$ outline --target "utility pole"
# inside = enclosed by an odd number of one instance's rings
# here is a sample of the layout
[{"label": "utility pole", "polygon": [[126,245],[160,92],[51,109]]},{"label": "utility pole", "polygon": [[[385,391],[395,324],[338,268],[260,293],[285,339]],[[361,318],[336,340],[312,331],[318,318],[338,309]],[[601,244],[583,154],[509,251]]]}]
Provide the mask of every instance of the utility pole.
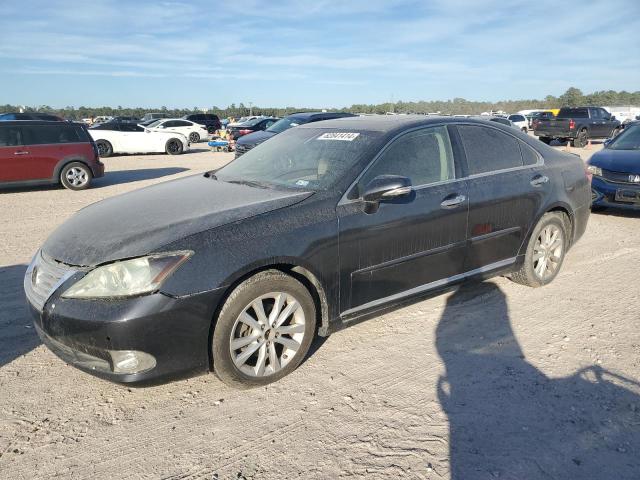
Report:
[{"label": "utility pole", "polygon": [[250,116],[252,116],[252,107],[253,103],[252,102],[248,102],[250,107]]}]

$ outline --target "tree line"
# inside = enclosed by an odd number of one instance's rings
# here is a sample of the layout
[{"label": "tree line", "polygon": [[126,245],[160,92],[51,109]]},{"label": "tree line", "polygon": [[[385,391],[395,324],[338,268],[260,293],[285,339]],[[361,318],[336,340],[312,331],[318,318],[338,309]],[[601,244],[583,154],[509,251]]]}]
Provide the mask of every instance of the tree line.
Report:
[{"label": "tree line", "polygon": [[[603,105],[608,106],[640,106],[640,91],[631,92],[607,90],[585,94],[578,88],[572,87],[558,97],[549,95],[542,99],[506,100],[491,102],[470,101],[462,98],[440,101],[421,101],[409,102],[401,101],[376,104],[356,104],[343,108],[331,108],[326,110],[355,113],[383,114],[388,112],[424,114],[438,112],[442,114],[478,114],[482,112],[503,110],[510,113],[527,109],[548,109],[569,106]],[[176,109],[170,109],[165,106],[158,108],[132,108],[119,106],[115,107],[77,107],[54,108],[44,105],[23,107],[8,104],[0,106],[0,113],[17,112],[22,108],[26,112],[38,112],[54,113],[68,119],[77,120],[99,116],[130,116],[141,118],[146,112],[162,112],[174,117],[181,117],[185,115],[203,112],[199,107]],[[319,108],[308,108],[288,107],[282,108],[254,106],[250,108],[241,103],[237,105],[232,104],[225,108],[214,106],[208,109],[206,113],[213,113],[222,118],[232,117],[237,118],[251,114],[258,115],[269,115],[282,117],[295,112],[315,111]]]}]

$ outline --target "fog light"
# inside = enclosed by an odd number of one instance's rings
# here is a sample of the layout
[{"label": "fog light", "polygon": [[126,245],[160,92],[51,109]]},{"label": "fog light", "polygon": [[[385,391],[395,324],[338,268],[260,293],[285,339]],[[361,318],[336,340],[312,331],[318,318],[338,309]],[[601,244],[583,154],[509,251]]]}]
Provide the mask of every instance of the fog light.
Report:
[{"label": "fog light", "polygon": [[113,364],[113,372],[119,374],[129,374],[140,373],[152,369],[156,364],[155,357],[144,352],[128,350],[123,350],[121,351],[109,351]]}]

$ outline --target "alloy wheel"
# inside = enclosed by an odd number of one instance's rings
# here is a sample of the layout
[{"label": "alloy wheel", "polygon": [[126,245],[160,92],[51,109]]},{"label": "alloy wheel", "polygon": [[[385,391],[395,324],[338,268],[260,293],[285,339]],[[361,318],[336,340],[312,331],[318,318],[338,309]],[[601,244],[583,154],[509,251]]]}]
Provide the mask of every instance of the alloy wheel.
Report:
[{"label": "alloy wheel", "polygon": [[65,176],[67,181],[74,187],[81,187],[88,182],[88,176],[87,172],[83,169],[79,167],[72,167],[66,172]]},{"label": "alloy wheel", "polygon": [[285,292],[273,292],[258,297],[245,307],[234,323],[229,341],[231,357],[235,365],[242,373],[254,377],[264,377],[274,374],[287,365],[294,357],[301,347],[305,333],[305,314],[298,300],[290,294]]},{"label": "alloy wheel", "polygon": [[170,153],[177,153],[180,151],[180,147],[177,141],[173,140],[175,141],[171,141],[168,145],[168,149]]},{"label": "alloy wheel", "polygon": [[106,144],[102,142],[99,142],[97,145],[99,156],[103,156],[108,153],[108,148]]},{"label": "alloy wheel", "polygon": [[550,224],[541,230],[534,246],[533,258],[533,269],[537,277],[542,280],[546,280],[554,275],[558,269],[562,259],[564,244],[563,234],[560,228],[556,225]]}]

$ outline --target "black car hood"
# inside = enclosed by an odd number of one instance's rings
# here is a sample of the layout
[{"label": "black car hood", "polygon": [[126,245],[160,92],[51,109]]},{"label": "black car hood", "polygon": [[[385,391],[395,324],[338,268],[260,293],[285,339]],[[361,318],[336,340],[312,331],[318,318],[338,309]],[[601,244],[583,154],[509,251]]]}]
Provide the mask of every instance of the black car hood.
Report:
[{"label": "black car hood", "polygon": [[308,197],[313,193],[305,192],[269,189],[219,181],[199,175],[163,183],[107,199],[82,209],[54,231],[42,247],[44,253],[59,261],[75,266],[92,266],[120,259],[144,255],[155,251],[168,244],[193,234],[233,222],[292,205]]},{"label": "black car hood", "polygon": [[588,164],[608,170],[616,172],[635,174],[640,174],[640,150],[625,150],[603,149],[592,156]]},{"label": "black car hood", "polygon": [[255,145],[263,142],[277,134],[273,132],[263,131],[258,131],[243,136],[239,138],[236,142],[236,144],[245,145]]}]

